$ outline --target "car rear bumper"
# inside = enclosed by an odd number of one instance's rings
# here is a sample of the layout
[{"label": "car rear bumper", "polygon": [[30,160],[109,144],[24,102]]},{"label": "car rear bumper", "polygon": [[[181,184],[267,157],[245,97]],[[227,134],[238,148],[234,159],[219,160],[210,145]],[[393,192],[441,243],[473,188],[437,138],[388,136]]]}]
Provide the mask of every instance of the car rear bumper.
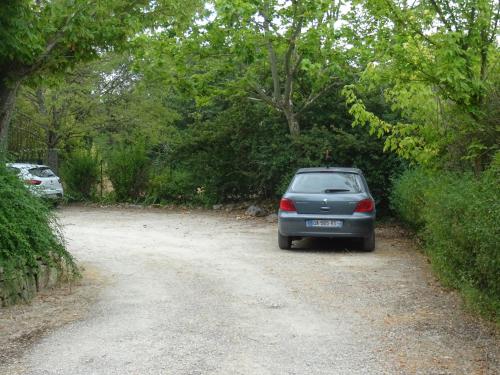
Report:
[{"label": "car rear bumper", "polygon": [[[355,213],[351,215],[321,215],[299,214],[295,212],[289,212],[279,211],[278,225],[279,231],[283,236],[298,237],[350,237],[365,238],[370,236],[374,229],[375,215],[373,214]],[[306,219],[318,219],[341,220],[343,224],[341,228],[311,228],[306,226]]]},{"label": "car rear bumper", "polygon": [[41,195],[42,198],[58,200],[63,198],[63,193],[61,192],[57,193],[45,193]]},{"label": "car rear bumper", "polygon": [[58,199],[62,199],[64,195],[63,190],[64,189],[30,189],[31,192],[36,196],[47,199],[53,199],[57,200]]}]

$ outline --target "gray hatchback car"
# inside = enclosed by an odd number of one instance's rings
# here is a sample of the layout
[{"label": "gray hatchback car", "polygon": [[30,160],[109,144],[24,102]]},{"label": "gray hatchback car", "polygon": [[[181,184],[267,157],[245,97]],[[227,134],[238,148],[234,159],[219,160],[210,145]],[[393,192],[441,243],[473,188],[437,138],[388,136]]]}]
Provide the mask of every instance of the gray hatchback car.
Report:
[{"label": "gray hatchback car", "polygon": [[361,170],[354,168],[323,167],[325,168],[304,168],[297,171],[280,203],[278,226],[278,244],[281,249],[291,249],[292,241],[306,237],[343,237],[358,238],[362,240],[362,250],[367,251],[373,251],[375,247],[374,225],[376,213],[374,200],[370,193],[368,186]]}]

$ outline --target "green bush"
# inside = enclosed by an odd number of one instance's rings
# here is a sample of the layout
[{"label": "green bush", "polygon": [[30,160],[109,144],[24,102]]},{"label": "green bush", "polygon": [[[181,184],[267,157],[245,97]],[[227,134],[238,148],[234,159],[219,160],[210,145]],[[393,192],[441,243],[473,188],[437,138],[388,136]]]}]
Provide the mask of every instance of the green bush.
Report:
[{"label": "green bush", "polygon": [[431,260],[433,267],[445,284],[461,290],[468,304],[500,322],[500,252],[498,246],[500,232],[497,220],[500,215],[500,175],[498,167],[493,167],[478,178],[471,174],[459,173],[430,172],[420,169],[408,171],[396,182],[392,199],[394,208],[403,220],[417,230],[424,243],[425,249]]},{"label": "green bush", "polygon": [[100,163],[98,157],[90,151],[84,150],[72,152],[64,162],[61,168],[61,174],[62,180],[66,188],[66,196],[73,200],[90,200],[95,194],[96,188],[100,178]]},{"label": "green bush", "polygon": [[0,268],[3,274],[4,281],[8,288],[24,277],[26,273],[37,269],[39,259],[45,263],[59,267],[66,263],[69,273],[76,273],[76,267],[71,256],[65,249],[62,238],[59,233],[53,216],[43,201],[33,196],[24,186],[17,176],[6,170],[2,162],[0,166]]},{"label": "green bush", "polygon": [[151,163],[148,157],[146,148],[144,144],[139,142],[137,144],[128,146],[122,145],[115,148],[109,155],[107,162],[107,173],[113,187],[117,201],[125,201],[136,200],[143,197],[149,182],[149,172]]},{"label": "green bush", "polygon": [[316,115],[313,122],[304,122],[301,134],[297,137],[290,137],[286,123],[280,115],[269,111],[267,107],[256,106],[243,100],[222,111],[216,112],[207,118],[183,128],[179,132],[178,137],[171,140],[165,157],[167,165],[174,166],[176,170],[187,171],[193,176],[197,186],[204,186],[207,196],[216,201],[267,199],[276,200],[286,188],[297,168],[325,165],[324,159],[325,151],[329,149],[333,160],[331,164],[341,166],[355,166],[363,170],[378,204],[378,209],[387,207],[391,179],[401,168],[401,161],[396,156],[383,152],[383,141],[370,136],[364,129],[352,127],[345,114],[345,105],[339,103],[335,110],[341,113],[333,119],[332,110],[326,111],[322,118]]},{"label": "green bush", "polygon": [[424,217],[424,210],[427,205],[425,194],[432,185],[436,184],[435,177],[431,172],[421,169],[410,169],[401,175],[396,182],[391,193],[391,207],[406,224],[415,230],[422,229],[425,224]]},{"label": "green bush", "polygon": [[154,173],[150,180],[148,192],[148,201],[152,203],[178,202],[208,205],[215,202],[209,195],[204,186],[198,184],[192,173],[185,170],[176,170],[169,168],[165,168]]}]

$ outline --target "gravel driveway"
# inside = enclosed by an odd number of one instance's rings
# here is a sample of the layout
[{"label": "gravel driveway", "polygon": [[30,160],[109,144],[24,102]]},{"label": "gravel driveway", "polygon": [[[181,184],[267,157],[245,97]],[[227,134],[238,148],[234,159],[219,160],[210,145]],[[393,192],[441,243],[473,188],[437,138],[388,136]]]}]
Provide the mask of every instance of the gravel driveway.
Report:
[{"label": "gravel driveway", "polygon": [[377,250],[373,253],[357,252],[351,242],[327,241],[304,241],[291,251],[278,250],[276,239],[276,225],[257,220],[238,220],[233,216],[200,211],[176,212],[157,209],[104,209],[73,207],[61,210],[60,215],[69,248],[79,261],[92,265],[107,278],[96,301],[84,318],[60,328],[40,339],[10,371],[14,374],[390,374],[493,374],[499,371],[499,345],[491,331],[464,312],[457,296],[440,288],[430,273],[426,260],[396,228],[379,228]]}]

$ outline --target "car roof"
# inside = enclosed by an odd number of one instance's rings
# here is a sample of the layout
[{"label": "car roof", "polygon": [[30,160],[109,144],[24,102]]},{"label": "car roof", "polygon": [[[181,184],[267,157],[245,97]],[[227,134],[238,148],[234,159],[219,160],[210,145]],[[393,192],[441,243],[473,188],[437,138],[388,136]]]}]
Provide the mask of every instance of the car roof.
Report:
[{"label": "car roof", "polygon": [[305,173],[309,173],[320,172],[318,173],[327,172],[336,172],[353,173],[362,174],[361,170],[357,168],[339,167],[314,167],[312,168],[300,168],[296,173],[298,174]]},{"label": "car roof", "polygon": [[44,165],[28,163],[7,163],[6,165],[9,167],[15,167],[13,168],[23,169],[40,168],[49,168],[48,166]]}]

